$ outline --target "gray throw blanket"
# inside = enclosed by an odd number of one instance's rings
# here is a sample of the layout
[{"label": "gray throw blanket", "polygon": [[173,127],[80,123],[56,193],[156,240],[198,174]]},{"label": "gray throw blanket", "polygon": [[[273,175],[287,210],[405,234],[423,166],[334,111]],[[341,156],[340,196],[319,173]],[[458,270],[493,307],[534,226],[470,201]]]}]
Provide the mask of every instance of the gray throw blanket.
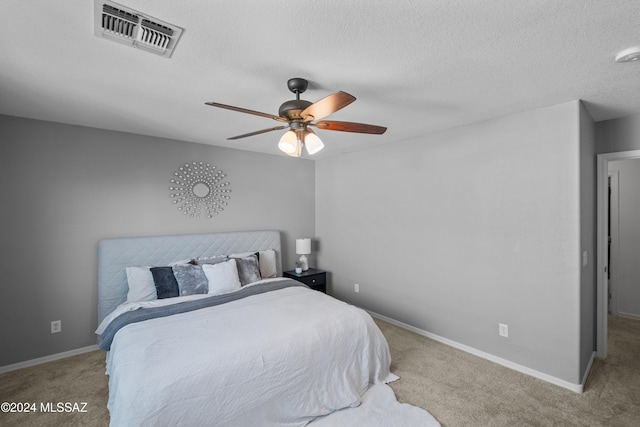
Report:
[{"label": "gray throw blanket", "polygon": [[267,282],[245,287],[235,292],[189,301],[159,307],[140,309],[123,313],[112,321],[98,338],[98,347],[106,351],[110,350],[112,342],[117,332],[126,325],[150,319],[178,314],[218,305],[250,296],[294,286],[308,287],[305,284],[291,279],[283,279],[281,280]]}]

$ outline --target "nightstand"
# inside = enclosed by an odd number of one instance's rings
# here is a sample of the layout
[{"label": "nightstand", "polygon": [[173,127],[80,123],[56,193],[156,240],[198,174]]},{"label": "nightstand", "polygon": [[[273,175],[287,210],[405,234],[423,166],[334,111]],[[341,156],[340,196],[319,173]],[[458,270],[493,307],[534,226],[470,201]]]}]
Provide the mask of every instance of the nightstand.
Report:
[{"label": "nightstand", "polygon": [[315,290],[320,291],[326,294],[326,271],[318,269],[310,268],[308,270],[298,274],[293,270],[285,271],[282,276],[294,279],[303,283]]}]

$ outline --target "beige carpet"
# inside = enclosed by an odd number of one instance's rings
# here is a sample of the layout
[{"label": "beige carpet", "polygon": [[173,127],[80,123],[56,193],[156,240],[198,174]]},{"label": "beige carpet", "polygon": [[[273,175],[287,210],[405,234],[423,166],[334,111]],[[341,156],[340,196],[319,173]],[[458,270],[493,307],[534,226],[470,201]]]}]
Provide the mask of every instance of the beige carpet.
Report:
[{"label": "beige carpet", "polygon": [[388,339],[392,354],[392,371],[402,379],[390,384],[400,402],[406,402],[426,409],[444,426],[640,426],[640,320],[617,317],[609,317],[609,356],[604,360],[595,360],[583,394],[578,394],[433,341],[384,322],[377,322]]},{"label": "beige carpet", "polygon": [[[640,426],[640,320],[611,317],[609,325],[609,357],[605,360],[596,360],[583,394],[578,394],[511,370],[381,321],[377,321],[388,340],[393,357],[392,370],[402,378],[390,384],[400,402],[412,404],[426,409],[444,426]],[[104,374],[104,352],[98,351],[0,375],[0,402],[36,403],[37,413],[0,413],[0,426],[107,426],[109,421],[106,405],[108,393],[107,378]],[[57,409],[57,402],[86,403],[85,412],[73,412],[41,413],[41,407],[49,402]]]},{"label": "beige carpet", "polygon": [[[106,404],[108,397],[108,378],[105,374],[105,351],[96,351],[0,375],[0,402],[35,403],[37,412],[25,413],[0,413],[0,426],[109,426],[109,416]],[[41,412],[41,404],[46,405],[50,402],[57,408],[57,402],[81,403],[86,402],[86,412]]]}]

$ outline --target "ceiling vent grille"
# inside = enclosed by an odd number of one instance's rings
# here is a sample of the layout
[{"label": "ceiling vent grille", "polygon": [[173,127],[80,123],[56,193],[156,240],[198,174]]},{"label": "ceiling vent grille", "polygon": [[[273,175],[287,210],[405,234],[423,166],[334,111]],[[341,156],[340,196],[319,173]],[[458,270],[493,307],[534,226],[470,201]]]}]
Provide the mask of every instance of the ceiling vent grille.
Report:
[{"label": "ceiling vent grille", "polygon": [[167,23],[142,13],[125,7],[113,2],[102,0],[94,0],[94,34],[99,37],[118,42],[165,57],[170,57],[178,41],[183,29],[174,25]]}]

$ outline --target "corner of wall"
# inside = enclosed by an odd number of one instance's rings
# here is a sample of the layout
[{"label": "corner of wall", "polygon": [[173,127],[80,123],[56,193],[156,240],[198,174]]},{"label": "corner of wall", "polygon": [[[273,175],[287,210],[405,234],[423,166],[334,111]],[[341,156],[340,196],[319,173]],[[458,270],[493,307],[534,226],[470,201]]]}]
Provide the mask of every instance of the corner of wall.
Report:
[{"label": "corner of wall", "polygon": [[595,123],[582,100],[579,104],[579,146],[580,168],[580,183],[579,187],[580,197],[580,314],[579,375],[583,378],[588,372],[596,345],[597,288],[596,272],[597,256],[596,229],[597,225],[596,220],[597,215],[596,192],[597,185],[596,174]]}]

